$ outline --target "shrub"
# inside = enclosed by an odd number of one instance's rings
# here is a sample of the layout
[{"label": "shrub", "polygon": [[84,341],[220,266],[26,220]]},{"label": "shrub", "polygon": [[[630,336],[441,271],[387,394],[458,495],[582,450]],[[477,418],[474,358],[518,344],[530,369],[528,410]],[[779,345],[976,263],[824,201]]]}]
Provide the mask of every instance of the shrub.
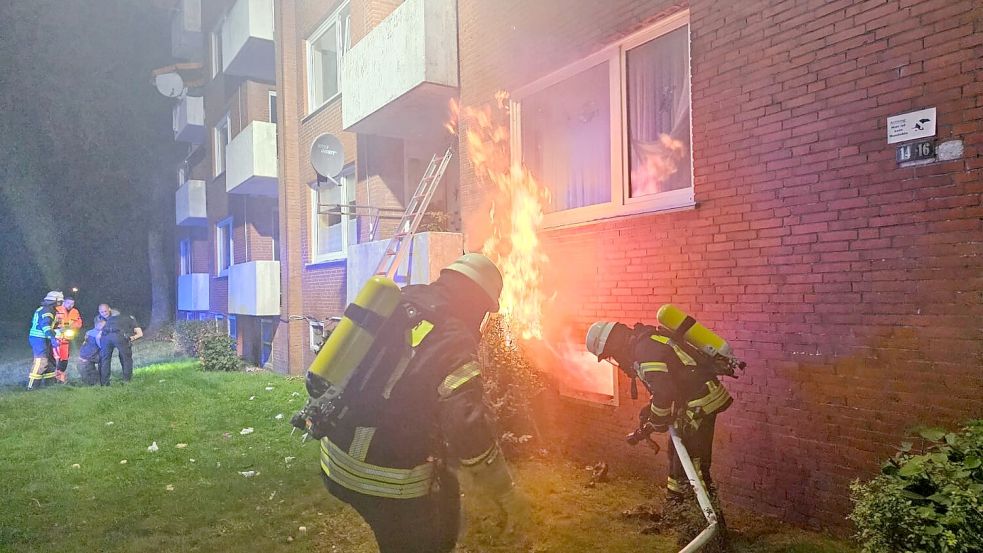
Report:
[{"label": "shrub", "polygon": [[204,371],[238,371],[242,366],[242,360],[237,356],[235,348],[235,341],[229,336],[222,334],[204,336],[200,344],[198,353],[201,366]]},{"label": "shrub", "polygon": [[858,527],[857,537],[866,553],[899,552],[957,553],[983,551],[983,434],[983,420],[975,420],[957,434],[933,428],[919,430],[923,442],[916,452],[913,443],[903,443],[896,455],[884,464],[880,475],[867,483],[854,482],[851,487],[854,510],[849,517]]},{"label": "shrub", "polygon": [[507,325],[501,317],[493,316],[486,328],[479,347],[479,359],[484,387],[485,397],[497,419],[503,445],[514,453],[523,444],[529,443],[536,433],[531,400],[545,388],[542,376],[526,358],[520,346],[509,335]]},{"label": "shrub", "polygon": [[198,357],[202,342],[207,338],[214,336],[223,336],[226,334],[218,329],[214,321],[180,321],[175,324],[174,336],[177,346],[181,352],[191,357]]},{"label": "shrub", "polygon": [[152,341],[161,342],[172,342],[176,340],[175,331],[175,323],[169,321],[164,323],[163,323],[156,329],[151,338]]}]

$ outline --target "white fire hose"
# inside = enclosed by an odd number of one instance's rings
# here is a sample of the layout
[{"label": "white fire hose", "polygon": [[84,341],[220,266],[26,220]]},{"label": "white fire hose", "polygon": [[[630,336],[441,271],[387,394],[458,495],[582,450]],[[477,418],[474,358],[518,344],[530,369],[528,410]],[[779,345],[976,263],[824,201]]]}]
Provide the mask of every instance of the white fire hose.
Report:
[{"label": "white fire hose", "polygon": [[694,466],[687,450],[674,427],[670,426],[668,431],[673,442],[675,451],[680,461],[689,481],[693,488],[702,511],[708,522],[708,526],[687,545],[678,553],[692,553],[698,551],[711,540],[718,528],[717,516],[713,508],[708,494],[699,475]]}]

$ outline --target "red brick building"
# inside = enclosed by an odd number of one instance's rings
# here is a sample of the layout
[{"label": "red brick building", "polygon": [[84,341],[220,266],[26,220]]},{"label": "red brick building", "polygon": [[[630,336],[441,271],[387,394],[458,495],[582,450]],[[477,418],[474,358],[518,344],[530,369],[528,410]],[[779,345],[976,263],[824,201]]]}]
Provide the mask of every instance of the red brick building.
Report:
[{"label": "red brick building", "polygon": [[[971,0],[784,1],[738,2],[683,1],[353,0],[346,2],[281,0],[274,11],[275,69],[267,79],[217,73],[204,88],[204,150],[193,150],[185,174],[206,183],[208,225],[182,227],[189,251],[185,261],[208,282],[207,309],[191,311],[236,316],[242,350],[282,372],[300,374],[310,360],[311,329],[295,315],[323,319],[340,314],[371,238],[385,238],[390,226],[316,207],[348,204],[400,210],[431,155],[442,151],[450,139],[442,129],[448,99],[457,98],[463,109],[487,109],[511,133],[507,156],[526,167],[550,193],[539,238],[549,261],[543,283],[557,296],[545,306],[549,338],[578,341],[593,320],[653,321],[659,306],[672,301],[727,338],[750,366],[740,379],[725,382],[736,404],[719,419],[714,471],[725,501],[806,525],[843,527],[850,480],[872,474],[909,427],[921,423],[952,425],[983,413],[983,156],[983,8]],[[664,461],[623,444],[643,400],[632,401],[613,369],[591,394],[571,389],[546,400],[554,421],[549,430],[582,459],[626,460],[625,467],[664,477]],[[226,114],[232,141],[252,122],[269,122],[271,105],[276,109],[276,201],[261,193],[269,175],[251,175],[256,188],[237,196],[214,167]],[[463,138],[438,200],[472,249],[484,239],[489,187],[476,173]],[[255,307],[268,297],[232,301],[218,265],[254,264],[253,277],[276,261],[281,306],[274,315]],[[934,153],[927,160],[898,162],[889,134],[887,118],[932,107]],[[319,187],[310,160],[311,142],[325,132],[341,138],[346,165],[337,186]],[[215,22],[260,1],[206,2],[201,11],[201,45],[214,44]],[[232,263],[218,263],[226,235],[220,223],[232,217]],[[265,64],[269,55],[263,42],[252,54]],[[499,110],[498,90],[510,96]]]}]

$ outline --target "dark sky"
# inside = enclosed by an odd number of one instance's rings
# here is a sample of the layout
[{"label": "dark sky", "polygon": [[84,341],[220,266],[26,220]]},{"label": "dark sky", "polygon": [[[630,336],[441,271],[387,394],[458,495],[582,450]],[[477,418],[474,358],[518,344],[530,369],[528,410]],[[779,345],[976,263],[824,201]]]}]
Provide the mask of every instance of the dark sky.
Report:
[{"label": "dark sky", "polygon": [[[146,320],[150,310],[150,278],[148,264],[147,230],[155,225],[168,233],[167,244],[172,243],[174,170],[181,153],[170,132],[171,101],[159,95],[150,83],[150,70],[170,63],[169,12],[156,6],[160,0],[0,0],[0,320],[26,322],[48,289],[80,287],[80,307],[88,320],[99,302],[108,301]],[[167,187],[157,202],[153,201],[154,187]]]}]

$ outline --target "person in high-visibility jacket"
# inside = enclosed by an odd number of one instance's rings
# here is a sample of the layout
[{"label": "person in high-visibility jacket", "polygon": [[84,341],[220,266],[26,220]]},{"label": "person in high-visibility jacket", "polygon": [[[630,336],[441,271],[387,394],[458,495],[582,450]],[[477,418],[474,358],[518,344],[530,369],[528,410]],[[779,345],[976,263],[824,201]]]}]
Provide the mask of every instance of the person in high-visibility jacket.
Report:
[{"label": "person in high-visibility jacket", "polygon": [[[611,360],[632,377],[640,378],[651,395],[651,402],[643,408],[639,416],[641,425],[649,424],[658,432],[666,432],[674,424],[708,492],[712,490],[712,482],[710,473],[715,422],[717,415],[732,404],[733,399],[719,381],[713,368],[699,363],[670,338],[653,332],[654,328],[637,325],[634,329],[618,322],[597,322],[588,329],[586,348],[600,360]],[[670,502],[679,502],[688,487],[688,480],[675,452],[673,442],[669,440],[669,472],[667,484],[667,497]]]},{"label": "person in high-visibility jacket", "polygon": [[471,252],[448,266],[432,284],[406,286],[401,292],[402,306],[418,313],[406,335],[413,353],[396,364],[381,393],[352,394],[346,413],[321,441],[321,466],[326,487],[331,494],[352,506],[372,528],[381,553],[442,553],[454,550],[460,527],[460,492],[456,471],[470,472],[475,482],[492,497],[506,515],[506,528],[512,530],[528,508],[513,487],[513,480],[496,439],[489,410],[482,399],[483,389],[476,357],[482,322],[489,312],[496,312],[502,287],[502,274],[487,257]]},{"label": "person in high-visibility jacket", "polygon": [[64,299],[62,292],[58,291],[50,291],[44,298],[40,306],[34,312],[29,333],[29,342],[32,349],[33,361],[28,380],[27,389],[31,390],[49,381],[55,376],[52,352],[52,341],[55,337],[54,327],[56,314],[56,309]]},{"label": "person in high-visibility jacket", "polygon": [[82,327],[83,321],[79,311],[75,307],[75,300],[71,297],[66,297],[61,305],[56,307],[55,328],[56,338],[52,345],[56,362],[55,379],[63,383],[67,380],[67,372],[71,349],[71,344],[75,336]]}]

